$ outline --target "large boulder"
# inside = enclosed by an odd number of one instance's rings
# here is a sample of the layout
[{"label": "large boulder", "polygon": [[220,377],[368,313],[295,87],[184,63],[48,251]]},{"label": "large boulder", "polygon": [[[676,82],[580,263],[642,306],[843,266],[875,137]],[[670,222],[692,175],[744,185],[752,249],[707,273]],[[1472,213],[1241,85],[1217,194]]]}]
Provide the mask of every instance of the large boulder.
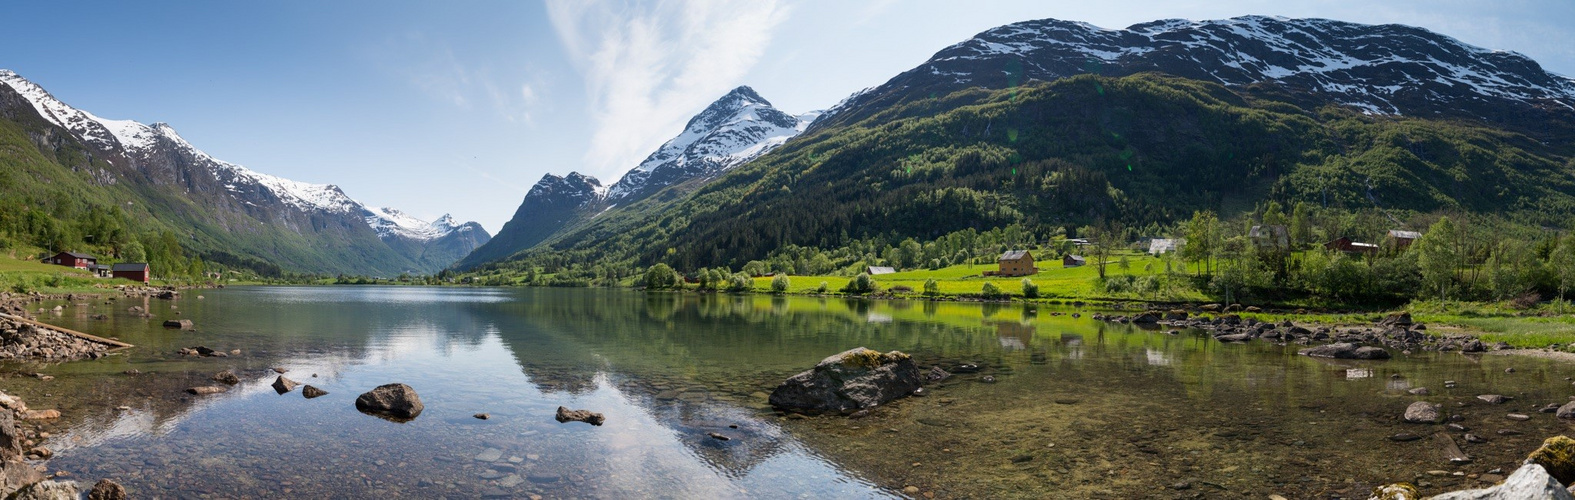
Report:
[{"label": "large boulder", "polygon": [[1414,323],[1411,315],[1407,312],[1391,313],[1377,323],[1379,326],[1392,327],[1408,328]]},{"label": "large boulder", "polygon": [[1377,360],[1389,359],[1391,355],[1384,349],[1377,347],[1360,347],[1353,343],[1342,342],[1324,345],[1302,350],[1298,354],[1309,356],[1342,359]]},{"label": "large boulder", "polygon": [[1430,424],[1437,423],[1441,420],[1439,405],[1421,401],[1410,404],[1405,411],[1403,418],[1406,422],[1415,423],[1426,423]]},{"label": "large boulder", "polygon": [[277,393],[282,395],[291,391],[299,384],[297,382],[279,375],[276,379],[270,386],[275,389]]},{"label": "large boulder", "polygon": [[22,456],[23,444],[26,439],[22,429],[17,425],[12,410],[0,410],[0,461],[16,459]]},{"label": "large boulder", "polygon": [[19,489],[10,500],[78,500],[80,493],[74,482],[59,482],[50,480],[35,483]]},{"label": "large boulder", "polygon": [[826,358],[811,369],[790,377],[775,389],[769,397],[769,403],[774,407],[786,411],[816,414],[826,412],[848,413],[880,405],[911,394],[922,385],[920,372],[909,355],[896,351],[881,353],[862,346]]},{"label": "large boulder", "polygon": [[1562,435],[1558,435],[1546,439],[1542,445],[1527,456],[1526,463],[1540,465],[1550,475],[1555,479],[1564,484],[1575,482],[1575,440]]},{"label": "large boulder", "polygon": [[93,486],[88,495],[88,500],[126,500],[128,497],[125,488],[121,485],[110,479],[102,479]]},{"label": "large boulder", "polygon": [[1536,464],[1526,464],[1518,469],[1501,483],[1490,488],[1450,492],[1432,497],[1432,500],[1575,500],[1565,488],[1541,466]]},{"label": "large boulder", "polygon": [[424,406],[416,392],[410,386],[400,383],[393,383],[380,386],[359,396],[355,402],[356,408],[361,411],[400,419],[414,419],[424,410]]}]

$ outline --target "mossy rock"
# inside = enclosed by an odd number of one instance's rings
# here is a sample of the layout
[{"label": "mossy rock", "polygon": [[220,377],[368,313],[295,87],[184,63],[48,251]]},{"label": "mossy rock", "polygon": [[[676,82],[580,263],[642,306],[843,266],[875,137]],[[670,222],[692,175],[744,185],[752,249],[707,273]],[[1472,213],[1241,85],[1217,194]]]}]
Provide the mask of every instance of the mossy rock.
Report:
[{"label": "mossy rock", "polygon": [[1558,435],[1546,439],[1541,447],[1531,453],[1527,458],[1527,463],[1532,463],[1540,465],[1553,477],[1562,483],[1568,485],[1575,480],[1575,439],[1562,435]]},{"label": "mossy rock", "polygon": [[1417,500],[1421,497],[1416,487],[1409,483],[1394,483],[1374,488],[1370,496],[1370,500]]}]

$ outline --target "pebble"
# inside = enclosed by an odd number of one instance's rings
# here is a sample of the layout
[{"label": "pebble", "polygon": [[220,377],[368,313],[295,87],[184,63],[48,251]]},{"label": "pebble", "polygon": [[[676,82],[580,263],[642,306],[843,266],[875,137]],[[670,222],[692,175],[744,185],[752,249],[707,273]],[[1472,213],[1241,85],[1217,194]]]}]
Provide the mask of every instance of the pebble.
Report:
[{"label": "pebble", "polygon": [[1506,415],[1506,418],[1516,421],[1525,421],[1530,419],[1530,415],[1520,414],[1516,414],[1512,413]]},{"label": "pebble", "polygon": [[482,420],[486,420],[490,419],[490,415],[486,413],[478,413],[472,416],[474,417],[474,418]]},{"label": "pebble", "polygon": [[920,490],[917,486],[908,486],[903,489],[903,493],[911,495],[919,494]]}]

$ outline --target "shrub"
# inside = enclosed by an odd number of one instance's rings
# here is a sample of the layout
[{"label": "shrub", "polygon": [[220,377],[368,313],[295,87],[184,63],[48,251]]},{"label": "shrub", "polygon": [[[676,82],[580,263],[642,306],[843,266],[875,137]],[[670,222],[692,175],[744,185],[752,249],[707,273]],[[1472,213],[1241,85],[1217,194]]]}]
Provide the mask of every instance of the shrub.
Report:
[{"label": "shrub", "polygon": [[779,274],[772,278],[770,285],[773,292],[778,293],[784,293],[788,291],[790,287],[790,280],[786,274]]},{"label": "shrub", "polygon": [[933,278],[928,278],[923,285],[924,294],[933,296],[939,294],[939,290],[938,281]]},{"label": "shrub", "polygon": [[1001,289],[992,282],[987,281],[982,285],[981,296],[988,298],[998,298],[1006,295]]},{"label": "shrub", "polygon": [[878,285],[874,279],[867,273],[860,273],[841,290],[845,293],[856,294],[865,294],[874,292],[878,289]]},{"label": "shrub", "polygon": [[729,278],[728,290],[734,292],[741,292],[753,290],[753,282],[748,274],[740,272],[733,275]]},{"label": "shrub", "polygon": [[1032,282],[1031,279],[1025,278],[1022,281],[1022,291],[1025,298],[1039,298],[1039,289],[1038,285]]},{"label": "shrub", "polygon": [[826,294],[829,290],[829,283],[825,281],[821,281],[816,291],[816,292],[820,294]]},{"label": "shrub", "polygon": [[914,291],[911,287],[904,285],[895,285],[890,288],[890,291],[894,293],[911,293]]}]

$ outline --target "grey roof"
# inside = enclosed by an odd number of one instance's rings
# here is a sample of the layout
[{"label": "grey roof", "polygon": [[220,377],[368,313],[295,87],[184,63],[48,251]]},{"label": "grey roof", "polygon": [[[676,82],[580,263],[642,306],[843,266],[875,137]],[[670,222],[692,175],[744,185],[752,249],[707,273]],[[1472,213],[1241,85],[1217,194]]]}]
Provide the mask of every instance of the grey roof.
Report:
[{"label": "grey roof", "polygon": [[1087,260],[1082,256],[1069,254],[1068,254],[1067,258],[1068,257],[1074,260],[1083,261]]},{"label": "grey roof", "polygon": [[1418,239],[1422,236],[1420,232],[1415,231],[1395,230],[1389,230],[1387,235],[1399,239]]},{"label": "grey roof", "polygon": [[118,263],[113,265],[112,272],[130,271],[141,271],[147,268],[149,264],[143,263]]},{"label": "grey roof", "polygon": [[999,260],[1017,260],[1022,258],[1029,253],[1027,250],[1012,250],[1004,253],[1000,256]]},{"label": "grey roof", "polygon": [[891,274],[896,272],[893,267],[881,266],[869,266],[868,269],[869,274],[874,275],[887,274]]},{"label": "grey roof", "polygon": [[83,259],[92,259],[96,260],[96,257],[89,254],[76,252],[61,252],[73,257]]}]

